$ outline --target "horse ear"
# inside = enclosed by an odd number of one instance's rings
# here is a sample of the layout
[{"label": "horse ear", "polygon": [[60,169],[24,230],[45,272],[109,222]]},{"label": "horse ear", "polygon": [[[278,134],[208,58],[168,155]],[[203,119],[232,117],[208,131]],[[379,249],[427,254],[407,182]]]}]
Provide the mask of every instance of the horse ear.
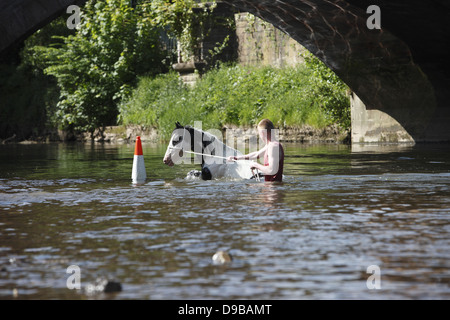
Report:
[{"label": "horse ear", "polygon": [[183,127],[179,122],[178,120],[175,124],[176,124],[176,128],[182,128]]}]

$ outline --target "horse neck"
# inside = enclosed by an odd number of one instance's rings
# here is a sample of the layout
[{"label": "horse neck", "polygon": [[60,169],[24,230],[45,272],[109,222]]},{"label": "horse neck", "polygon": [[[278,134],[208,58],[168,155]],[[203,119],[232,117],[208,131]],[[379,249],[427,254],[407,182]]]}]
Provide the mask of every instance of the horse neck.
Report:
[{"label": "horse neck", "polygon": [[214,139],[213,144],[214,142],[214,150],[216,154],[220,148],[221,152],[225,152],[228,153],[230,149],[231,150],[235,150],[227,146],[216,136],[201,130],[195,129],[190,133],[191,135],[191,144],[190,148],[194,150],[190,150],[193,151],[201,153],[205,153],[205,148],[209,147],[209,143],[210,139],[205,139],[204,137],[206,136],[211,137],[211,139]]},{"label": "horse neck", "polygon": [[208,135],[215,138],[215,148],[214,153],[217,154],[219,148],[224,157],[229,156],[238,155],[242,155],[242,153],[235,149],[227,145],[221,140],[216,136],[198,129],[190,128],[185,128],[191,136],[191,143],[189,147],[190,151],[198,152],[201,153],[205,153],[204,143],[203,138],[204,140],[204,135]]}]

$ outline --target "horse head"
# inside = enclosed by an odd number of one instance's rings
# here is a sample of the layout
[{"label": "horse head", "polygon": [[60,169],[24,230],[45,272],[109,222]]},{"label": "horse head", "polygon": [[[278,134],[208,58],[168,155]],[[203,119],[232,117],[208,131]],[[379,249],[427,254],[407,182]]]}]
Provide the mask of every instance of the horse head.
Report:
[{"label": "horse head", "polygon": [[187,160],[183,155],[190,152],[196,154],[195,159],[195,163],[210,164],[215,161],[221,163],[220,158],[214,158],[207,155],[216,155],[218,151],[221,155],[225,145],[214,135],[208,132],[189,126],[182,126],[179,122],[175,122],[176,126],[172,133],[163,161],[167,165],[171,166],[181,162],[178,160]]},{"label": "horse head", "polygon": [[178,121],[175,123],[176,127],[172,133],[163,161],[165,165],[172,166],[175,164],[183,157],[184,153],[183,151],[189,151],[193,149],[193,137],[194,129],[189,126],[182,126]]}]

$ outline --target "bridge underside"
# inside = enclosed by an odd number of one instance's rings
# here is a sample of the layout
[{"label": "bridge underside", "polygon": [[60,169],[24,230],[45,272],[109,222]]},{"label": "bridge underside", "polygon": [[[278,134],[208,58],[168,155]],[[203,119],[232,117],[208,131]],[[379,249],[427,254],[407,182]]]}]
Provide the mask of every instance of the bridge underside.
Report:
[{"label": "bridge underside", "polygon": [[[450,141],[450,131],[448,127],[450,120],[450,65],[447,60],[450,43],[450,3],[446,0],[281,0],[225,0],[241,11],[248,11],[271,23],[292,37],[318,57],[340,77],[352,89],[352,142],[401,142]],[[43,0],[12,0],[0,5],[0,51],[30,34],[63,12],[71,4],[81,4],[84,0],[55,0],[51,2]],[[381,10],[381,30],[369,30],[365,24],[369,15],[366,10],[369,5],[378,5]]]},{"label": "bridge underside", "polygon": [[88,0],[9,0],[0,2],[0,52],[7,49],[17,43],[23,40],[65,12],[68,6],[73,4],[80,5],[84,4]]},{"label": "bridge underside", "polygon": [[[402,1],[388,0],[231,0],[225,1],[244,11],[248,11],[268,21],[288,34],[317,56],[343,80],[348,84],[352,91],[352,142],[403,142],[450,141],[450,131],[447,126],[450,121],[450,69],[447,59],[449,55],[446,48],[450,47],[450,25],[448,21],[450,17],[450,4],[444,0],[423,1],[419,0]],[[368,30],[366,23],[370,14],[365,12],[370,5],[378,5],[381,10],[381,30]]]}]

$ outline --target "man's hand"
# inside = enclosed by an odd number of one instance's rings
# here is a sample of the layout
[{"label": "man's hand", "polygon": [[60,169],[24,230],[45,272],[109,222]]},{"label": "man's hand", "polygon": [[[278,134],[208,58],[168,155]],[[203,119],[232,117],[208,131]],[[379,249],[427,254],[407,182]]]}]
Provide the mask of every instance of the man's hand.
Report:
[{"label": "man's hand", "polygon": [[250,165],[250,169],[252,170],[257,169],[261,170],[258,168],[259,164],[255,162],[251,162],[253,163]]}]

